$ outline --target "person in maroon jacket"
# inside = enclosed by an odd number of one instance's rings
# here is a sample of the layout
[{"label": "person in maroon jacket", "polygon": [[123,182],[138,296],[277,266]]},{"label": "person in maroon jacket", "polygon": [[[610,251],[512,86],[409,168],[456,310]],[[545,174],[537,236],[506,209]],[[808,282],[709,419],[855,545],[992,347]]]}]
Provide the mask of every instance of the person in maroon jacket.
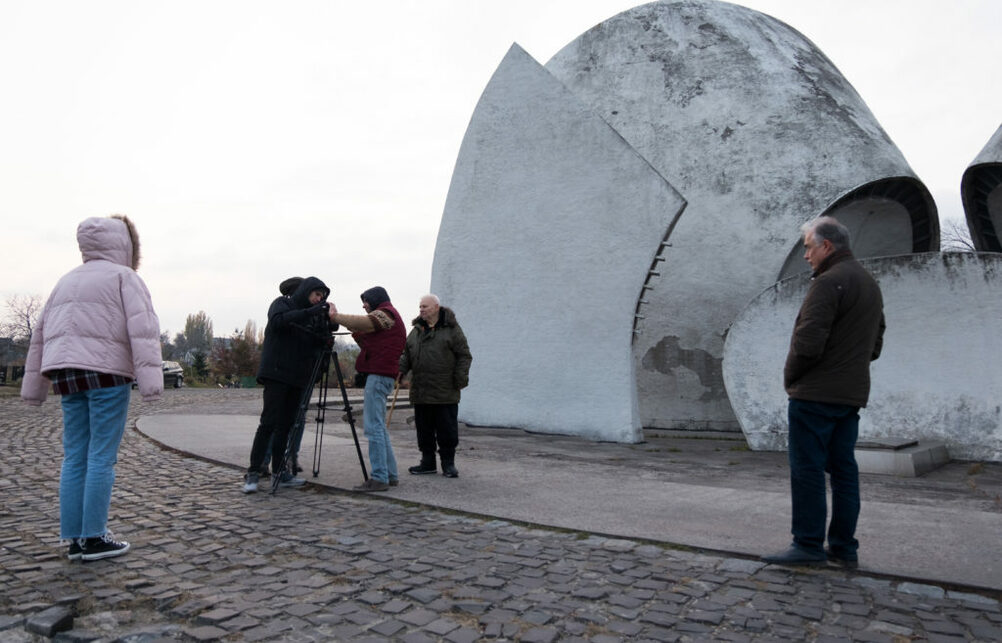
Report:
[{"label": "person in maroon jacket", "polygon": [[[880,357],[885,324],[881,291],[873,277],[855,260],[850,250],[848,229],[832,217],[819,217],[802,227],[805,258],[813,270],[812,281],[796,319],[784,371],[784,385],[788,395],[789,439],[788,453],[791,477],[793,543],[787,550],[761,558],[765,563],[793,565],[825,565],[827,561],[850,568],[858,566],[858,542],[854,536],[860,508],[858,467],[853,453],[858,435],[859,409],[867,404],[870,388],[870,362]],[[826,471],[831,476],[832,510],[826,538]]]},{"label": "person in maroon jacket", "polygon": [[393,390],[399,372],[398,363],[406,341],[406,330],[404,322],[392,304],[385,288],[377,286],[367,290],[360,295],[366,315],[344,315],[333,309],[331,320],[349,329],[361,350],[356,362],[356,371],[365,375],[363,422],[364,432],[368,442],[371,478],[353,489],[357,491],[383,491],[398,484],[398,469],[385,421],[388,396]]}]

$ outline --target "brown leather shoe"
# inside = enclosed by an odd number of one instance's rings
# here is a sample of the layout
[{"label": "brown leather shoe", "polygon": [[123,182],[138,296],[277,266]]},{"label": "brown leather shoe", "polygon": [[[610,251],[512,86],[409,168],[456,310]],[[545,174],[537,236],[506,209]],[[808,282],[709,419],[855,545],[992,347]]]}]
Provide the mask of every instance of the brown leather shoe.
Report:
[{"label": "brown leather shoe", "polygon": [[370,478],[360,485],[353,487],[353,491],[366,492],[376,492],[387,491],[389,488],[389,484]]}]

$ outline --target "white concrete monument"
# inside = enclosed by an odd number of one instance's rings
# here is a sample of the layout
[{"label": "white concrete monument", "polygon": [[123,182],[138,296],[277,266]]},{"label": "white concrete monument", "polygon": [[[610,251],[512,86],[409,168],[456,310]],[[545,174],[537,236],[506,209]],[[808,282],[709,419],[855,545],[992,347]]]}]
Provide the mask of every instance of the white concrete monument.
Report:
[{"label": "white concrete monument", "polygon": [[818,49],[794,29],[760,12],[713,0],[645,4],[606,20],[573,41],[542,67],[516,45],[505,57],[477,105],[459,155],[440,227],[431,286],[458,315],[476,356],[459,415],[464,421],[624,441],[640,440],[640,427],[740,429],[724,388],[722,361],[725,332],[746,302],[778,279],[805,269],[799,254],[799,225],[820,214],[834,214],[850,228],[859,257],[937,250],[940,234],[933,200],[850,84]]},{"label": "white concrete monument", "polygon": [[803,271],[799,226],[821,214],[835,215],[852,231],[857,257],[878,256],[938,250],[939,229],[933,200],[855,90],[820,50],[793,28],[766,15],[727,2],[696,1],[651,3],[631,9],[597,25],[555,55],[546,66],[673,184],[690,204],[671,234],[661,275],[647,295],[635,350],[642,424],[653,427],[738,429],[720,376],[724,333],[736,315],[753,296],[778,279]]},{"label": "white concrete monument", "polygon": [[581,435],[599,439],[632,442],[640,440],[633,360],[630,353],[636,304],[662,239],[685,205],[673,187],[613,130],[516,44],[509,51],[483,93],[462,144],[439,233],[431,287],[456,313],[474,353],[469,388],[463,391],[460,416],[465,422]]},{"label": "white concrete monument", "polygon": [[[951,458],[1002,461],[1002,345],[997,341],[1002,332],[1002,253],[925,253],[912,255],[866,259],[861,262],[881,285],[887,326],[881,358],[871,364],[871,403],[860,413],[860,441],[897,437],[947,445]],[[724,348],[724,377],[731,402],[751,449],[784,450],[787,443],[787,397],[783,388],[783,369],[795,318],[811,281],[809,272],[775,283],[746,306],[730,328]]]},{"label": "white concrete monument", "polygon": [[975,248],[982,251],[1002,252],[1002,127],[1000,127],[964,173],[961,185],[961,192],[968,225]]}]

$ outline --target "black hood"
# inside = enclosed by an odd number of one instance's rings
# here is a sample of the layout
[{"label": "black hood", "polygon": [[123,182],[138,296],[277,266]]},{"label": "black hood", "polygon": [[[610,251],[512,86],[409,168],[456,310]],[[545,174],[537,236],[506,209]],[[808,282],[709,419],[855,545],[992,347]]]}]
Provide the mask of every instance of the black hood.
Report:
[{"label": "black hood", "polygon": [[313,290],[321,290],[324,294],[324,300],[326,300],[330,293],[330,289],[319,278],[311,276],[306,278],[302,281],[290,297],[297,308],[310,308],[309,295]]},{"label": "black hood", "polygon": [[362,301],[368,304],[371,310],[375,310],[380,305],[391,301],[386,291],[383,287],[377,286],[369,289],[363,292],[360,297]]},{"label": "black hood", "polygon": [[281,282],[279,286],[280,293],[285,296],[291,296],[302,282],[304,278],[296,276],[298,277],[291,277]]}]

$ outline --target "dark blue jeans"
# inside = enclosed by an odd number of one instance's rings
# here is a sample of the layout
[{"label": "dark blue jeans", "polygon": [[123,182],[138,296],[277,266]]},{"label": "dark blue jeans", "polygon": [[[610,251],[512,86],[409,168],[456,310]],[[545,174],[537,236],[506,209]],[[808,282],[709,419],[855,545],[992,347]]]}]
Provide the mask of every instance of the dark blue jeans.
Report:
[{"label": "dark blue jeans", "polygon": [[832,491],[832,516],[828,531],[828,545],[832,552],[841,557],[855,560],[859,544],[854,536],[860,508],[858,468],[854,455],[854,450],[858,435],[858,407],[790,399],[788,408],[789,428],[789,461],[791,473],[792,525],[793,542],[796,547],[808,552],[822,554],[824,550],[827,505],[825,472],[829,472]]}]

